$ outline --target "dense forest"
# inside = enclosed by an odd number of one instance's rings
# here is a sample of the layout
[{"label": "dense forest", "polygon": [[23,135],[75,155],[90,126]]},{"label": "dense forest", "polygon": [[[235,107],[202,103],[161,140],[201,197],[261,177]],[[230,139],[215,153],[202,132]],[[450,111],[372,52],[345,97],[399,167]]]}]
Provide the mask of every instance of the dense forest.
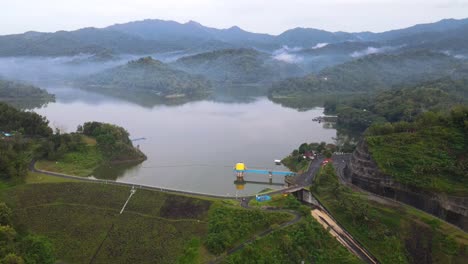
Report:
[{"label": "dense forest", "polygon": [[88,122],[83,125],[82,130],[83,134],[96,139],[97,145],[108,161],[113,162],[124,162],[129,160],[133,161],[146,159],[145,155],[140,151],[133,147],[132,143],[129,138],[129,133],[124,128],[110,124],[97,122]]},{"label": "dense forest", "polygon": [[454,80],[450,78],[443,78],[438,80],[426,82],[413,86],[404,86],[371,94],[329,99],[324,102],[325,113],[338,115],[337,123],[339,127],[360,131],[364,131],[371,124],[377,122],[382,122],[413,121],[422,113],[429,111],[447,111],[454,105],[467,103],[468,93],[468,80],[464,79]]},{"label": "dense forest", "polygon": [[125,65],[116,67],[87,77],[80,80],[76,83],[81,87],[98,92],[105,92],[111,93],[117,90],[126,93],[146,93],[158,97],[168,98],[173,97],[186,97],[190,98],[203,96],[210,92],[211,84],[207,80],[200,76],[195,76],[179,70],[173,69],[169,66],[161,62],[150,57],[146,57],[129,62]]},{"label": "dense forest", "polygon": [[0,100],[6,101],[10,100],[31,99],[45,99],[54,100],[55,96],[50,94],[45,90],[34,86],[20,83],[11,81],[3,80],[0,79]]},{"label": "dense forest", "polygon": [[325,69],[317,74],[311,74],[298,78],[291,78],[274,84],[270,92],[272,97],[280,97],[284,96],[289,97],[314,96],[323,94],[338,93],[361,93],[389,89],[395,86],[408,85],[414,85],[420,82],[435,80],[446,77],[457,79],[464,77],[468,67],[466,62],[444,54],[424,50],[390,54],[378,54],[366,56],[349,62]]},{"label": "dense forest", "polygon": [[271,83],[270,82],[292,76],[296,76],[302,73],[302,70],[296,65],[277,60],[272,59],[270,55],[253,49],[223,49],[181,58],[174,63],[175,66],[185,71],[196,74],[201,74],[214,81],[231,84]]},{"label": "dense forest", "polygon": [[45,90],[35,86],[13,81],[4,80],[0,78],[0,101],[8,103],[18,108],[24,109],[28,109],[42,106],[47,103],[55,101],[55,96],[49,93]]}]

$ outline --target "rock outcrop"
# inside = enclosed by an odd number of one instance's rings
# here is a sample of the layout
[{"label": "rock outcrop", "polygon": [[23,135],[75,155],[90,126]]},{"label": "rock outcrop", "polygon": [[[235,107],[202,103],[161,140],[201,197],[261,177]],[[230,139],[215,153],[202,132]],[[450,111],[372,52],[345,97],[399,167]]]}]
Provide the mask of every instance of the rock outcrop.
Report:
[{"label": "rock outcrop", "polygon": [[380,171],[376,163],[372,158],[364,139],[358,145],[352,156],[350,161],[345,169],[345,176],[349,182],[361,188],[376,194],[390,198],[407,204],[427,212],[459,227],[468,232],[468,197],[451,196],[443,193],[432,192],[405,185],[395,181],[390,175],[386,175]]}]

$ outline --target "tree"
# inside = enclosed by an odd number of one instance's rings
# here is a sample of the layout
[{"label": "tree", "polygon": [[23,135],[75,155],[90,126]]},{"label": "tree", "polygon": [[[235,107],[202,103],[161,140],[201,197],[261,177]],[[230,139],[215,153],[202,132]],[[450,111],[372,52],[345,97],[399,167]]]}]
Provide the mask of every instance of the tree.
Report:
[{"label": "tree", "polygon": [[6,225],[11,224],[11,221],[12,211],[4,202],[0,203],[0,225]]},{"label": "tree", "polygon": [[35,235],[27,235],[21,242],[21,251],[26,263],[37,264],[51,264],[55,262],[55,259],[52,245],[48,239],[44,237]]},{"label": "tree", "polygon": [[310,151],[311,150],[309,145],[306,143],[304,143],[300,145],[299,149],[299,153],[302,154],[303,154]]}]

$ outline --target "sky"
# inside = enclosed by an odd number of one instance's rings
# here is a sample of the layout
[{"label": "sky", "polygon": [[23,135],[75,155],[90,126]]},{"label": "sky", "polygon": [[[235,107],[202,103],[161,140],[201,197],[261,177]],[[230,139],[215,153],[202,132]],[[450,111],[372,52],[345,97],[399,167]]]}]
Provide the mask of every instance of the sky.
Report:
[{"label": "sky", "polygon": [[468,0],[283,0],[144,0],[0,0],[0,35],[22,33],[28,31],[54,32],[60,30],[74,30],[85,27],[105,27],[113,24],[145,19],[160,19],[177,21],[182,23],[192,20],[207,26],[219,28],[227,28],[236,25],[246,30],[260,33],[279,34],[285,30],[297,27],[306,27],[322,29],[332,31],[346,31],[350,32],[367,31],[379,32],[411,26],[415,24],[435,22],[445,18],[468,18]]}]

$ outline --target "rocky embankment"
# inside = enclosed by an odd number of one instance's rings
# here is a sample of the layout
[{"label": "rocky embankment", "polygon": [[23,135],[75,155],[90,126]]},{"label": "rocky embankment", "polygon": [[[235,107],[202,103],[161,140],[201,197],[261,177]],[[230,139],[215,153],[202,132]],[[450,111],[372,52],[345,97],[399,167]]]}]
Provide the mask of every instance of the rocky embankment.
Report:
[{"label": "rocky embankment", "polygon": [[345,169],[345,177],[353,184],[361,188],[379,195],[383,196],[408,204],[438,217],[461,228],[468,232],[468,197],[451,196],[446,194],[427,191],[422,189],[404,185],[394,180],[390,175],[386,175],[382,173],[368,151],[368,147],[365,141],[361,141],[353,154],[349,163]]}]

